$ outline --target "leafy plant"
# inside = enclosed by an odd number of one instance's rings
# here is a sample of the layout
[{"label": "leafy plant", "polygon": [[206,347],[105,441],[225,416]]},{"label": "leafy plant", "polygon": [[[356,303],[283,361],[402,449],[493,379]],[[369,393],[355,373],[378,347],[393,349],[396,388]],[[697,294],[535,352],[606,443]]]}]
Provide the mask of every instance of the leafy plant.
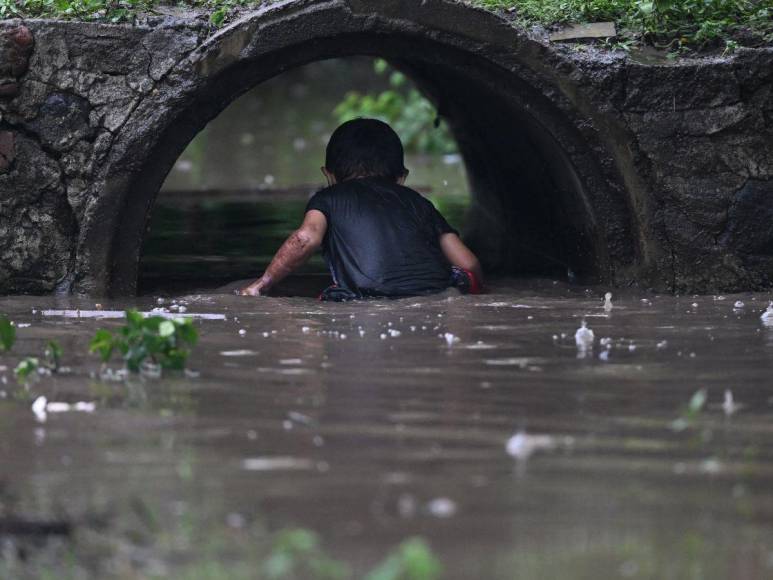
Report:
[{"label": "leafy plant", "polygon": [[689,46],[698,49],[710,46],[721,47],[720,40],[732,40],[734,35],[741,30],[752,33],[753,42],[773,42],[773,0],[472,0],[472,3],[489,8],[507,9],[522,26],[537,24],[548,26],[560,24],[614,21],[618,29],[618,38],[647,43],[672,50]]},{"label": "leafy plant", "polygon": [[40,362],[38,358],[34,357],[26,357],[21,360],[15,368],[14,373],[18,382],[26,384],[31,375],[37,371],[40,366]]},{"label": "leafy plant", "polygon": [[54,372],[59,369],[63,353],[63,349],[56,340],[50,340],[47,344],[44,351],[44,357],[48,367]]},{"label": "leafy plant", "polygon": [[56,340],[50,340],[45,347],[42,361],[40,358],[28,356],[20,361],[14,370],[15,377],[19,383],[27,383],[30,377],[37,371],[44,373],[48,373],[57,372],[60,367],[61,358],[63,354],[63,350]]},{"label": "leafy plant", "polygon": [[180,370],[184,368],[190,352],[188,347],[195,345],[198,339],[198,332],[189,318],[181,318],[169,319],[159,316],[144,317],[141,313],[135,310],[126,310],[126,324],[116,334],[104,329],[98,330],[90,344],[90,352],[95,352],[99,354],[103,362],[108,362],[116,350],[120,352],[129,371],[138,372],[147,359],[165,369]]},{"label": "leafy plant", "polygon": [[683,431],[691,426],[699,417],[702,412],[707,400],[707,390],[704,388],[695,392],[692,396],[687,406],[683,411],[680,417],[671,423],[673,431]]},{"label": "leafy plant", "polygon": [[343,563],[333,559],[326,555],[321,547],[318,536],[312,531],[304,529],[288,529],[280,532],[273,544],[271,553],[264,563],[262,577],[271,580],[288,580],[298,578],[311,578],[315,580],[343,580],[351,577],[348,567]]},{"label": "leafy plant", "polygon": [[[270,554],[263,564],[261,577],[270,580],[290,580],[300,578],[307,578],[317,580],[345,580],[351,577],[351,572],[346,564],[333,559],[326,554],[320,544],[319,537],[312,530],[302,529],[283,529],[276,537]],[[442,572],[442,566],[426,542],[421,537],[413,537],[404,541],[391,552],[384,560],[365,576],[365,580],[438,580]]]},{"label": "leafy plant", "polygon": [[0,315],[0,352],[6,352],[11,350],[15,342],[16,336],[16,329],[12,322],[4,315]]},{"label": "leafy plant", "polygon": [[[773,43],[773,0],[466,0],[471,4],[491,9],[504,9],[521,25],[526,27],[536,24],[550,26],[558,24],[614,21],[621,32],[620,37],[638,41],[642,40],[671,49],[687,45],[699,48],[708,45],[722,46],[717,41],[731,39],[739,31],[752,32],[751,43]],[[238,8],[259,6],[264,0],[153,0],[0,0],[0,19],[23,17],[45,17],[112,22],[132,21],[138,14],[153,12],[157,7],[176,4],[206,10],[210,15],[210,23],[217,28],[227,23]]]},{"label": "leafy plant", "polygon": [[415,537],[403,541],[385,560],[366,576],[364,580],[435,580],[439,578],[442,572],[442,567],[439,561],[425,541],[421,538]]},{"label": "leafy plant", "polygon": [[339,123],[359,117],[377,118],[390,124],[401,137],[406,151],[418,153],[456,153],[457,147],[446,124],[440,120],[435,106],[410,84],[404,74],[391,68],[385,60],[377,59],[374,63],[374,70],[381,75],[388,74],[390,88],[375,95],[365,94],[355,91],[349,92],[335,108],[333,112]]}]

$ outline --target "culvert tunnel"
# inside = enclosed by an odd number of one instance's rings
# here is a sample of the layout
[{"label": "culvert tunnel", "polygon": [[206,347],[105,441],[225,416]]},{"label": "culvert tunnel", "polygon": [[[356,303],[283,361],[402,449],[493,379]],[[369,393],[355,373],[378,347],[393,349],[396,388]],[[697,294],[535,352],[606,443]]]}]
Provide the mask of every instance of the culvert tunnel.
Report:
[{"label": "culvert tunnel", "polygon": [[468,39],[440,38],[403,30],[389,30],[347,31],[326,30],[324,18],[311,27],[295,23],[292,34],[265,27],[257,34],[255,26],[237,26],[208,50],[188,59],[187,70],[171,75],[172,96],[160,104],[140,105],[126,131],[138,134],[118,148],[117,173],[111,180],[124,194],[102,210],[107,218],[91,229],[88,235],[109,238],[102,257],[108,263],[105,290],[114,296],[136,293],[139,258],[156,196],[171,167],[194,136],[236,98],[261,83],[292,68],[326,59],[356,56],[381,57],[407,74],[438,107],[439,114],[449,125],[466,166],[472,199],[465,239],[478,254],[488,272],[500,275],[567,277],[589,282],[611,280],[616,268],[631,262],[637,250],[628,205],[602,168],[596,149],[579,133],[573,118],[545,94],[545,86],[536,86],[526,69],[507,69],[487,57],[477,41],[465,48]]}]

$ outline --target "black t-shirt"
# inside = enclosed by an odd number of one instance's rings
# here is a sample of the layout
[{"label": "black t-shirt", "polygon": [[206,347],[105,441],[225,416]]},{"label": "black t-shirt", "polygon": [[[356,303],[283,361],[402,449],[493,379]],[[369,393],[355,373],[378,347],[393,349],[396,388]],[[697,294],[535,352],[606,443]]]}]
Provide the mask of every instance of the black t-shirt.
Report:
[{"label": "black t-shirt", "polygon": [[327,230],[323,243],[323,251],[335,283],[341,289],[350,291],[357,296],[407,296],[439,292],[449,287],[451,268],[439,245],[439,237],[445,233],[457,233],[429,201],[413,190],[384,179],[367,178],[348,180],[319,191],[309,201],[306,210],[319,210],[327,218]]}]

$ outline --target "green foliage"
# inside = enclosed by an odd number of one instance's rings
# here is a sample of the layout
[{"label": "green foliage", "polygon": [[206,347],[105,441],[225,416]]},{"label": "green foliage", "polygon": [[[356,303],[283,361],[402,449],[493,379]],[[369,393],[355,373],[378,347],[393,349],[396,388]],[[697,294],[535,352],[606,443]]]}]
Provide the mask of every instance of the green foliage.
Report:
[{"label": "green foliage", "polygon": [[158,0],[0,0],[0,18],[23,17],[55,17],[68,19],[89,20],[99,20],[116,23],[130,19],[137,13],[150,11],[154,5],[158,4]]},{"label": "green foliage", "polygon": [[[540,24],[546,26],[570,22],[577,23],[615,21],[623,38],[633,38],[677,49],[687,46],[701,47],[707,44],[721,47],[721,40],[733,39],[734,34],[742,30],[753,33],[754,42],[773,43],[773,0],[466,0],[472,4],[492,9],[506,9],[522,25]],[[224,25],[238,8],[259,6],[262,0],[107,0],[0,0],[0,19],[19,17],[46,17],[113,22],[130,21],[139,14],[152,12],[163,5],[181,5],[206,11],[214,28]],[[614,48],[628,48],[629,44],[622,42]]]},{"label": "green foliage", "polygon": [[51,340],[46,345],[42,359],[37,357],[26,357],[20,361],[14,370],[14,373],[18,382],[26,384],[33,374],[37,371],[48,373],[57,372],[60,367],[63,350],[56,340]]},{"label": "green foliage", "polygon": [[[179,3],[166,0],[0,0],[0,18],[29,17],[53,17],[67,19],[107,21],[114,23],[131,20],[140,13],[154,13],[156,8],[165,5],[175,5]],[[258,6],[262,0],[182,0],[179,4],[194,8],[200,8],[210,12],[210,22],[216,27],[222,26],[236,8],[244,6]]]},{"label": "green foliage", "polygon": [[15,342],[16,336],[16,328],[8,318],[4,315],[0,315],[0,352],[6,352],[11,350]]},{"label": "green foliage", "polygon": [[347,94],[342,102],[333,110],[339,124],[358,117],[376,118],[390,124],[400,136],[406,151],[420,153],[456,153],[456,145],[445,123],[440,121],[435,106],[429,101],[415,88],[409,85],[404,74],[391,68],[384,60],[379,59],[374,62],[375,71],[379,74],[388,74],[390,88],[376,95],[364,94],[354,91]]},{"label": "green foliage", "polygon": [[182,370],[189,354],[189,346],[195,345],[198,339],[198,332],[189,318],[168,319],[158,316],[145,317],[137,310],[127,310],[126,315],[126,325],[115,334],[105,329],[98,330],[90,344],[90,352],[98,353],[103,362],[108,362],[116,350],[120,352],[129,371],[138,372],[143,362],[148,359],[166,369]]},{"label": "green foliage", "polygon": [[427,544],[422,538],[414,537],[403,541],[385,560],[366,576],[365,580],[435,580],[441,577],[442,566]]},{"label": "green foliage", "polygon": [[44,357],[48,367],[52,370],[55,371],[59,369],[63,353],[63,349],[56,340],[50,340],[47,344],[44,351]]},{"label": "green foliage", "polygon": [[[331,558],[322,550],[319,538],[313,531],[305,529],[287,529],[280,532],[274,541],[270,555],[263,563],[260,577],[269,580],[292,580],[299,579],[322,580],[345,580],[351,578],[351,573],[347,565]],[[442,566],[423,538],[415,537],[404,541],[370,572],[365,576],[365,580],[438,580],[442,572]]]},{"label": "green foliage", "polygon": [[37,371],[40,366],[40,362],[38,358],[32,357],[26,357],[20,361],[14,370],[15,377],[19,383],[26,383],[32,374]]},{"label": "green foliage", "polygon": [[672,429],[678,432],[683,431],[693,425],[700,416],[705,406],[707,399],[707,392],[705,388],[697,391],[693,394],[687,406],[683,411],[680,417],[672,422]]},{"label": "green foliage", "polygon": [[615,21],[622,38],[635,38],[661,46],[677,49],[687,46],[701,47],[723,39],[729,39],[742,29],[753,33],[758,42],[773,42],[773,0],[472,0],[472,3],[489,8],[507,9],[524,25],[538,24],[549,26],[557,24]]},{"label": "green foliage", "polygon": [[349,569],[344,563],[336,561],[325,554],[320,545],[318,536],[312,531],[304,529],[288,529],[280,532],[274,542],[271,553],[263,564],[261,577],[270,580],[286,580],[306,578],[317,580],[344,580],[350,577]]}]

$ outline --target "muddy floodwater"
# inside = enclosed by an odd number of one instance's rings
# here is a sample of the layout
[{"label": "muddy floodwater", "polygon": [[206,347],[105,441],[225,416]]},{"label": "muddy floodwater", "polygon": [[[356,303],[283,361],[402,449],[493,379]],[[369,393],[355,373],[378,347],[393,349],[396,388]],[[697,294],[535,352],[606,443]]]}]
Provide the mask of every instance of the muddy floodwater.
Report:
[{"label": "muddy floodwater", "polygon": [[[97,328],[116,328],[123,321],[92,314],[93,300],[11,297],[0,298],[0,309],[16,322],[18,338],[12,353],[0,356],[0,566],[1,578],[260,578],[278,532],[289,529],[314,530],[327,557],[342,561],[360,579],[406,537],[423,537],[443,566],[443,578],[770,578],[773,574],[773,329],[760,319],[770,295],[675,297],[617,291],[611,310],[603,308],[605,288],[576,288],[561,283],[497,281],[486,296],[446,296],[340,304],[319,303],[309,298],[247,298],[201,294],[176,297],[201,333],[185,374],[117,379],[86,351]],[[38,354],[52,337],[61,343],[68,372],[42,376],[25,387],[17,385],[11,370],[22,356]],[[127,307],[158,308],[156,296],[101,304],[104,316]],[[31,404],[41,394],[50,401],[86,405],[35,415]],[[584,318],[596,336],[590,349],[578,349],[574,335]]]}]

